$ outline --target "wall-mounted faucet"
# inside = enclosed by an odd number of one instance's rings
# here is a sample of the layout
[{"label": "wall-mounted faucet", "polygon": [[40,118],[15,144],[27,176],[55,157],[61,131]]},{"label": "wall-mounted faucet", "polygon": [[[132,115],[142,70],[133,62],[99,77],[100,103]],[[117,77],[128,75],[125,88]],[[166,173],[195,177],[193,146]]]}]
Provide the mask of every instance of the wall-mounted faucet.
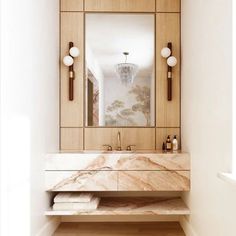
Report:
[{"label": "wall-mounted faucet", "polygon": [[117,135],[117,142],[118,146],[117,147],[117,151],[121,151],[122,150],[121,145],[121,139],[120,130]]}]

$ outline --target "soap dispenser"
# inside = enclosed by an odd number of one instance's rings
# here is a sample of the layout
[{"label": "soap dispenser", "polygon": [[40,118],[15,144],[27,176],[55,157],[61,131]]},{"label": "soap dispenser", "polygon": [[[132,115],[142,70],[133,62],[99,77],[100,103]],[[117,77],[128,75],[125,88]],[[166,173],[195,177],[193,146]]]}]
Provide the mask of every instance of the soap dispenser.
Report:
[{"label": "soap dispenser", "polygon": [[171,138],[170,140],[170,135],[168,135],[166,142],[166,149],[167,151],[171,151],[172,147]]},{"label": "soap dispenser", "polygon": [[173,151],[178,151],[178,144],[177,135],[174,135],[174,139],[173,137],[172,143]]}]

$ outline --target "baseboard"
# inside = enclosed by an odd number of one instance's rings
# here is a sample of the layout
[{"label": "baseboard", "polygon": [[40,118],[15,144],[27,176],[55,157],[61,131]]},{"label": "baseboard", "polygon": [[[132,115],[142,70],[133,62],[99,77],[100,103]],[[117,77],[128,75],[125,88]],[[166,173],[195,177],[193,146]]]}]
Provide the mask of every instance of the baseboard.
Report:
[{"label": "baseboard", "polygon": [[60,223],[61,222],[60,217],[54,217],[48,221],[41,229],[36,235],[37,236],[52,236],[55,231],[58,227]]},{"label": "baseboard", "polygon": [[185,216],[184,216],[180,218],[180,224],[184,231],[186,235],[187,236],[197,236],[196,232],[194,231],[191,225]]}]

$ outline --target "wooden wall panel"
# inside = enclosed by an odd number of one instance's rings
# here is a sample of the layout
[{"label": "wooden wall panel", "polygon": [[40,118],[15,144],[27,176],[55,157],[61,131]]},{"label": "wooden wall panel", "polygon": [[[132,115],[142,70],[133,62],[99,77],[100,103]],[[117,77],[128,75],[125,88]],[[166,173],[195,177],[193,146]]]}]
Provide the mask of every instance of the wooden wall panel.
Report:
[{"label": "wooden wall panel", "polygon": [[61,128],[61,150],[83,150],[83,129],[81,128]]},{"label": "wooden wall panel", "polygon": [[61,0],[61,11],[83,11],[83,0]]},{"label": "wooden wall panel", "polygon": [[125,150],[126,150],[127,146],[130,145],[136,145],[135,147],[131,147],[135,150],[155,150],[155,128],[123,128],[122,131],[122,149]]},{"label": "wooden wall panel", "polygon": [[126,150],[127,146],[130,145],[135,145],[137,146],[132,148],[134,149],[141,150],[155,150],[155,128],[86,128],[85,131],[85,149],[88,150],[101,150],[106,149],[102,146],[106,144],[107,144],[112,146],[113,150],[117,150],[118,145],[117,137],[119,130],[121,134],[121,144],[122,150]]},{"label": "wooden wall panel", "polygon": [[180,12],[181,8],[181,0],[156,0],[156,11],[159,12]]},{"label": "wooden wall panel", "polygon": [[[157,80],[156,87],[156,121],[157,127],[180,127],[180,13],[158,13],[156,17],[156,77],[157,75],[156,82]],[[162,58],[160,53],[162,48],[167,46],[167,42],[172,42],[173,48],[173,56],[177,57],[178,63],[173,69],[172,78],[173,76],[172,82],[173,88],[172,101],[167,101],[167,66],[166,59]]]},{"label": "wooden wall panel", "polygon": [[180,128],[157,128],[156,131],[156,148],[157,150],[161,150],[162,149],[162,145],[164,141],[165,142],[168,135],[170,135],[171,139],[171,141],[175,134],[176,136],[177,134],[177,138],[179,142],[179,147],[181,146],[180,133]]},{"label": "wooden wall panel", "polygon": [[[83,33],[84,35],[83,13],[73,12],[62,12],[61,15],[61,127],[83,127],[83,69],[83,59],[84,51]],[[75,72],[74,89],[74,101],[69,101],[68,96],[68,67],[64,66],[62,62],[63,57],[68,54],[68,45],[70,41],[74,42],[74,45],[78,47],[81,53],[79,57],[75,59],[74,68]]]},{"label": "wooden wall panel", "polygon": [[99,11],[104,12],[109,11],[109,12],[113,11],[118,12],[155,12],[155,0],[86,0],[85,3],[85,11]]},{"label": "wooden wall panel", "polygon": [[84,139],[85,143],[85,150],[103,150],[107,149],[102,146],[105,145],[111,145],[115,151],[116,147],[117,149],[117,135],[119,130],[121,133],[121,129],[117,128],[85,128],[85,135]]}]

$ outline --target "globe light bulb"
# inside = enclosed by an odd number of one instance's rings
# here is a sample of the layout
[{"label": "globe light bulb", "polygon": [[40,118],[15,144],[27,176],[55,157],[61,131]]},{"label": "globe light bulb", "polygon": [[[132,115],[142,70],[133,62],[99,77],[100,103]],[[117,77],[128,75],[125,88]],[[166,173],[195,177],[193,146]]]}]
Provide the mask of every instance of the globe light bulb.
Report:
[{"label": "globe light bulb", "polygon": [[63,59],[63,61],[64,65],[69,66],[73,65],[74,61],[72,57],[70,56],[65,56]]},{"label": "globe light bulb", "polygon": [[177,59],[173,56],[172,56],[168,58],[167,61],[168,66],[172,67],[176,66],[177,62]]},{"label": "globe light bulb", "polygon": [[164,47],[161,51],[161,53],[162,57],[167,58],[171,55],[171,51],[168,47]]},{"label": "globe light bulb", "polygon": [[80,54],[80,52],[78,48],[76,47],[72,47],[69,52],[72,57],[78,57]]}]

